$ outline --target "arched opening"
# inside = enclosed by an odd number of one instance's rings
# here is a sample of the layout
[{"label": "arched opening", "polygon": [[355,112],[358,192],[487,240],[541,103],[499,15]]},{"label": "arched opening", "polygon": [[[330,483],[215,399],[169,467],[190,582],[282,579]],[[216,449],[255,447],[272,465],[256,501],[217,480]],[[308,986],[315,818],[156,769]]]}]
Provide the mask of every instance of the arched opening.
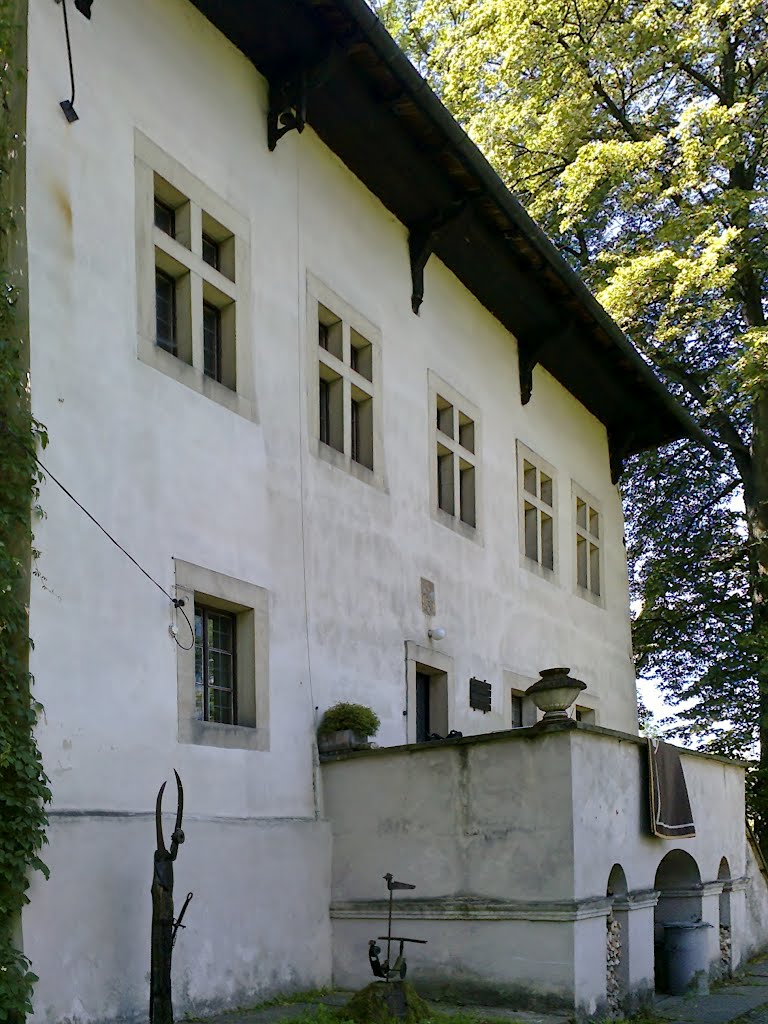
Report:
[{"label": "arched opening", "polygon": [[628,931],[627,924],[628,910],[627,895],[628,889],[625,872],[619,863],[613,865],[609,875],[606,891],[607,896],[613,900],[607,919],[606,966],[606,984],[607,1006],[609,1013],[617,1014],[621,1011],[628,989]]},{"label": "arched opening", "polygon": [[672,850],[661,861],[656,872],[654,887],[659,893],[654,920],[655,987],[658,992],[678,994],[685,990],[687,977],[693,978],[698,972],[707,970],[706,949],[697,932],[689,926],[701,921],[702,912],[701,891],[701,876],[695,860],[684,850]]},{"label": "arched opening", "polygon": [[723,856],[720,862],[717,879],[723,883],[723,890],[719,897],[719,931],[721,976],[725,978],[730,977],[732,973],[732,943],[731,920],[731,901],[732,881],[730,869],[727,858]]}]

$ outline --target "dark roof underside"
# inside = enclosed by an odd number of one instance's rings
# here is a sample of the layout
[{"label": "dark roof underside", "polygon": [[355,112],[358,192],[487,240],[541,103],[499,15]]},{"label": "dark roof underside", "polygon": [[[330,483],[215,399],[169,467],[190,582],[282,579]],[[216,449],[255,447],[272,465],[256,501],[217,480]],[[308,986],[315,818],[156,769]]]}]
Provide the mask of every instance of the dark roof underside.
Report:
[{"label": "dark roof underside", "polygon": [[694,423],[663,387],[627,339],[511,194],[361,0],[192,0],[196,7],[246,55],[274,88],[302,71],[308,75],[306,118],[315,132],[404,225],[413,232],[463,202],[464,214],[436,236],[433,251],[477,298],[519,341],[522,355],[540,363],[606,425],[616,458],[698,432]]}]

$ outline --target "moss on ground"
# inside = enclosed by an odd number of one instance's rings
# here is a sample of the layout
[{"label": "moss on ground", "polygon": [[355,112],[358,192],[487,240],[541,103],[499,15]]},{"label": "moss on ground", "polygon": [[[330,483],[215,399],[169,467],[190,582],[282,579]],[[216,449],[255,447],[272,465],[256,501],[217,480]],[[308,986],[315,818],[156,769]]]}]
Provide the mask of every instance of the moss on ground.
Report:
[{"label": "moss on ground", "polygon": [[[391,1024],[396,1020],[403,1021],[407,1024],[421,1024],[431,1018],[433,1014],[428,1005],[416,992],[412,985],[405,981],[395,981],[387,984],[380,982],[373,982],[355,994],[347,1005],[338,1011],[339,1016],[360,1024]],[[398,1012],[395,1008],[399,1004],[405,1011]]]}]

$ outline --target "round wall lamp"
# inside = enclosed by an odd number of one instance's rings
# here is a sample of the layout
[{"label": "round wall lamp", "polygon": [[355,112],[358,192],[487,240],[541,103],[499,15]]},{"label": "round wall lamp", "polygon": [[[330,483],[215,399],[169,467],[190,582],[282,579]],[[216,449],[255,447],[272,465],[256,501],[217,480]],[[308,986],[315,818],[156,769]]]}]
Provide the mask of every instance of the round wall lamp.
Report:
[{"label": "round wall lamp", "polygon": [[443,640],[446,636],[446,632],[445,628],[441,627],[433,627],[428,630],[428,635],[429,639],[435,641],[439,641]]}]

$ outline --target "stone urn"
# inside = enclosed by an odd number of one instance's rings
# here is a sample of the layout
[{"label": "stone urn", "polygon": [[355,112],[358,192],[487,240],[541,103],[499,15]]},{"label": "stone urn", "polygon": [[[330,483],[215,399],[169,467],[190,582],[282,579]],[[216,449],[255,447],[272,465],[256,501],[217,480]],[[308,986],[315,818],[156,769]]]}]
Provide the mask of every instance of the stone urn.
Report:
[{"label": "stone urn", "polygon": [[568,710],[586,686],[585,682],[569,677],[569,667],[555,667],[540,671],[540,678],[526,690],[526,695],[531,697],[538,709],[544,713],[542,724],[570,721]]}]

